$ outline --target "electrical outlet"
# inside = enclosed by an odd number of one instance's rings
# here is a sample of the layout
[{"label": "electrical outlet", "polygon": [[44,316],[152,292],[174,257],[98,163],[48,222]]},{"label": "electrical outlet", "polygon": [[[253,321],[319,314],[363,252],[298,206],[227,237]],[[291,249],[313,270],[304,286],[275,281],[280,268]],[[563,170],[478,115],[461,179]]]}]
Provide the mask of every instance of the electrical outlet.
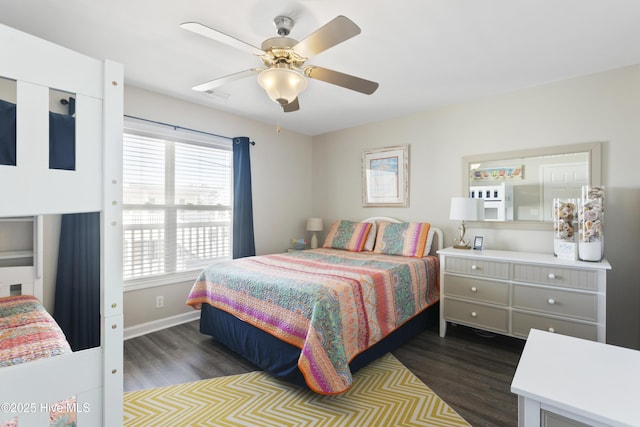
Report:
[{"label": "electrical outlet", "polygon": [[164,297],[162,296],[156,296],[156,308],[163,308],[164,306]]}]

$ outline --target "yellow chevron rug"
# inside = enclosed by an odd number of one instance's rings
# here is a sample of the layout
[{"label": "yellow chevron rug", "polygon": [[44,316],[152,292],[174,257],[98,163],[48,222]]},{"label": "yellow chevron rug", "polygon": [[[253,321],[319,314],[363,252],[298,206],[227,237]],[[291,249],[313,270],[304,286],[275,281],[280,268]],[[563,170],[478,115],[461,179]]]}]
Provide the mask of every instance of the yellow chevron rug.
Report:
[{"label": "yellow chevron rug", "polygon": [[179,385],[129,392],[124,395],[124,427],[150,427],[241,426],[245,427],[324,426],[340,427],[385,426],[469,426],[469,424],[405,367],[390,353],[355,373],[353,387],[344,394],[332,396],[319,395],[279,380],[262,371],[187,383]]}]

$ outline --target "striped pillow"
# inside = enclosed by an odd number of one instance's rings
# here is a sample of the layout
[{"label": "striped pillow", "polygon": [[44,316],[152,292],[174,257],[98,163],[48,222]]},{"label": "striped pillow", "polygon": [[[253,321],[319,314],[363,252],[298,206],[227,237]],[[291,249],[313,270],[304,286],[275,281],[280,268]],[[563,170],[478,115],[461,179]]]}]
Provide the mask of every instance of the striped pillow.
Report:
[{"label": "striped pillow", "polygon": [[367,251],[369,252],[373,251],[375,243],[376,234],[377,226],[375,222],[376,221],[370,221],[372,225],[367,238],[365,244],[363,248],[363,251]]},{"label": "striped pillow", "polygon": [[378,228],[374,253],[378,253],[392,255],[399,255],[411,257],[424,257],[426,246],[430,228],[430,223],[392,223],[384,222],[378,224]]},{"label": "striped pillow", "polygon": [[351,251],[358,252],[362,251],[363,248],[372,225],[371,223],[362,223],[343,220],[338,220],[333,223],[327,234],[323,247],[326,248],[345,249]]}]

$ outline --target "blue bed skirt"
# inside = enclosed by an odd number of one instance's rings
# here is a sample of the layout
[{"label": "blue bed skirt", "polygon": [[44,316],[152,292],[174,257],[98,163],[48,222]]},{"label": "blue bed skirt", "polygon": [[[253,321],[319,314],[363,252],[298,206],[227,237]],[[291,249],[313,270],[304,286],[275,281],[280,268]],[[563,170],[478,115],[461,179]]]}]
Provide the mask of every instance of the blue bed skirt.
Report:
[{"label": "blue bed skirt", "polygon": [[[257,366],[275,376],[306,387],[305,380],[298,368],[297,364],[300,353],[300,349],[282,341],[224,311],[215,308],[207,304],[202,304],[200,324],[200,332],[211,336],[216,340]],[[349,365],[353,373],[385,354],[395,349],[425,329],[437,323],[439,310],[437,302],[406,323],[400,328],[364,352],[355,357]]]}]

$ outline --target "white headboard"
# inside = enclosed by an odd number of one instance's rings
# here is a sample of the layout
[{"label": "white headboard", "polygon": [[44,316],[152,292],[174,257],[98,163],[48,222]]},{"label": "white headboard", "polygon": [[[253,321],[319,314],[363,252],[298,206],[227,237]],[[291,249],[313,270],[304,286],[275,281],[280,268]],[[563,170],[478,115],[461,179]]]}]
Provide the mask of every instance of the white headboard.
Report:
[{"label": "white headboard", "polygon": [[10,295],[12,285],[21,285],[20,293],[25,294],[34,295],[34,274],[32,266],[22,266],[18,267],[0,267],[0,297],[5,297]]},{"label": "white headboard", "polygon": [[[443,234],[442,230],[431,225],[430,230],[433,230],[434,234],[430,252],[429,255],[437,256],[437,251],[443,249],[444,241]],[[370,217],[363,220],[360,222],[375,222],[376,224],[380,222],[387,222],[396,223],[407,222],[394,218],[390,217],[378,216]]]}]

